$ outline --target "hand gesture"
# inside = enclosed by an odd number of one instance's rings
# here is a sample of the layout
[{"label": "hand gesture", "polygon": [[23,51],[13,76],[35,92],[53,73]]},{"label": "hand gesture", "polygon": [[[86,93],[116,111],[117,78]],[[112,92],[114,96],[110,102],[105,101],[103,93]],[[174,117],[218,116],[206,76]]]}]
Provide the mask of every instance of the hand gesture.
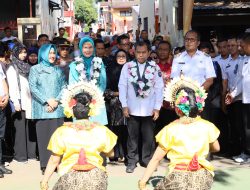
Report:
[{"label": "hand gesture", "polygon": [[154,122],[155,121],[158,119],[159,115],[159,110],[154,109],[152,114]]},{"label": "hand gesture", "polygon": [[226,95],[225,101],[226,105],[228,105],[232,103],[233,99],[232,95],[229,93]]},{"label": "hand gesture", "polygon": [[123,113],[124,117],[129,118],[129,112],[128,107],[124,107],[123,109]]}]

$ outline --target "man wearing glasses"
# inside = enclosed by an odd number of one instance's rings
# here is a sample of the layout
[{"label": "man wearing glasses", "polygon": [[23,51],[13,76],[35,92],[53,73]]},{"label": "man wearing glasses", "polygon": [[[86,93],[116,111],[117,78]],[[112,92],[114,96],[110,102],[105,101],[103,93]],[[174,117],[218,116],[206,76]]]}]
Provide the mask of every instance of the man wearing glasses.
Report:
[{"label": "man wearing glasses", "polygon": [[208,90],[211,85],[213,84],[213,80],[216,76],[211,57],[208,55],[198,50],[198,47],[200,43],[200,36],[198,32],[193,30],[191,30],[186,33],[184,40],[185,40],[185,47],[186,51],[175,56],[174,60],[173,61],[171,74],[171,78],[175,78],[180,76],[181,72],[186,77],[188,77],[196,81],[207,90]]},{"label": "man wearing glasses", "polygon": [[[246,159],[246,155],[241,152],[245,151],[243,149],[243,130],[242,103],[242,94],[238,94],[230,105],[227,106],[229,124],[230,136],[230,154],[236,162],[242,162]],[[223,96],[225,97],[227,92],[232,93],[237,86],[238,79],[241,74],[241,70],[244,59],[243,57],[239,55],[239,51],[238,46],[237,39],[236,37],[232,37],[228,39],[228,49],[231,56],[227,64],[222,65],[223,90]]]}]

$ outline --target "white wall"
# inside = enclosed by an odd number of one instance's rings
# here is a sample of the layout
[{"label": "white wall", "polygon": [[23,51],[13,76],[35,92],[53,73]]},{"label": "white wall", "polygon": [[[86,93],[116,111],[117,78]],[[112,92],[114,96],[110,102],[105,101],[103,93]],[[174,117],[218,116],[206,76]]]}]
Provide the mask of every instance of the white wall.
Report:
[{"label": "white wall", "polygon": [[141,30],[145,29],[144,28],[144,21],[143,21],[145,17],[148,17],[148,35],[150,40],[152,40],[155,34],[155,25],[154,8],[154,0],[141,0],[140,7],[140,9],[139,14],[142,21]]},{"label": "white wall", "polygon": [[170,37],[171,43],[174,47],[177,46],[182,46],[183,44],[183,42],[182,31],[178,31],[177,20],[177,1],[175,0],[170,0],[172,1],[166,0],[159,0],[159,19],[161,24],[160,33],[162,35],[166,35]]},{"label": "white wall", "polygon": [[[44,33],[48,35],[50,39],[54,36],[54,33],[58,33],[58,19],[61,15],[61,10],[54,10],[53,12],[49,12],[48,0],[37,0],[36,3],[36,17],[40,17],[41,19],[41,33]],[[53,0],[53,2],[55,2],[61,5],[61,0]],[[60,24],[59,28],[61,26]]]}]

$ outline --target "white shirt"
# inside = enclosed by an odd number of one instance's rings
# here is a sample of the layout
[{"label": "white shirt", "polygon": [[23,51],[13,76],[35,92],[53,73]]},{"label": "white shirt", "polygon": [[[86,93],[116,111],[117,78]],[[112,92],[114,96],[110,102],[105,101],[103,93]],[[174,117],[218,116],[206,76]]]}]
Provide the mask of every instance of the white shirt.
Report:
[{"label": "white shirt", "polygon": [[4,81],[6,77],[2,69],[1,63],[0,65],[0,97],[4,96],[5,94],[5,92],[3,86],[3,79]]},{"label": "white shirt", "polygon": [[[135,61],[133,61],[126,63],[123,67],[121,73],[118,88],[119,86],[119,98],[123,107],[128,107],[129,111],[129,114],[135,116],[151,116],[154,109],[159,110],[161,108],[163,100],[163,91],[164,87],[163,78],[162,78],[160,69],[158,65],[154,66],[156,67],[156,71],[154,73],[154,83],[149,95],[147,97],[143,98],[142,99],[139,95],[137,98],[134,88],[132,84],[129,80],[129,66],[128,68],[129,63],[133,62]],[[140,75],[142,76],[146,63],[140,64],[141,63],[138,64]]]},{"label": "white shirt", "polygon": [[0,41],[5,42],[9,40],[13,40],[17,38],[13,36],[9,36],[11,37],[5,37]]},{"label": "white shirt", "polygon": [[180,54],[179,54],[174,58],[172,66],[171,77],[172,78],[180,77],[180,76],[181,70],[186,78],[187,77],[188,77],[196,81],[201,85],[209,78],[215,78],[216,76],[211,57],[198,50],[197,50],[195,54],[191,57],[186,51]]},{"label": "white shirt", "polygon": [[19,105],[19,101],[21,98],[21,108],[26,111],[26,118],[29,119],[31,118],[31,95],[29,86],[28,79],[19,74],[20,80],[21,89],[21,93],[20,95],[18,84],[17,75],[16,71],[12,65],[10,65],[6,73],[9,86],[9,93],[11,101],[14,103],[14,106],[18,106]]},{"label": "white shirt", "polygon": [[237,81],[237,85],[233,92],[231,92],[231,94],[233,97],[234,98],[241,94],[242,92],[242,102],[245,104],[250,104],[250,87],[249,89],[250,83],[250,56],[248,56],[244,58],[242,62],[242,69],[240,69],[241,75],[238,77],[240,77]]},{"label": "white shirt", "polygon": [[228,63],[231,58],[230,54],[226,59],[225,59],[221,57],[223,56],[219,55],[213,59],[213,61],[217,61],[220,66],[221,70],[223,69],[224,65],[226,65]]}]

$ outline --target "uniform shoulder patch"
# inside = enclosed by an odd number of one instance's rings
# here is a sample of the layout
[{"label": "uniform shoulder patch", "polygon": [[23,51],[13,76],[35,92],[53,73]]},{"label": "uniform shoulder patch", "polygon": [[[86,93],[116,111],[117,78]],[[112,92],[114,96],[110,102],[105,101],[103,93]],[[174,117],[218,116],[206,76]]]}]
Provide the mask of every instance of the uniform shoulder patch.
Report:
[{"label": "uniform shoulder patch", "polygon": [[177,54],[173,57],[176,58],[180,56],[182,54],[180,53]]},{"label": "uniform shoulder patch", "polygon": [[203,53],[206,57],[210,57],[210,55],[204,52]]}]

